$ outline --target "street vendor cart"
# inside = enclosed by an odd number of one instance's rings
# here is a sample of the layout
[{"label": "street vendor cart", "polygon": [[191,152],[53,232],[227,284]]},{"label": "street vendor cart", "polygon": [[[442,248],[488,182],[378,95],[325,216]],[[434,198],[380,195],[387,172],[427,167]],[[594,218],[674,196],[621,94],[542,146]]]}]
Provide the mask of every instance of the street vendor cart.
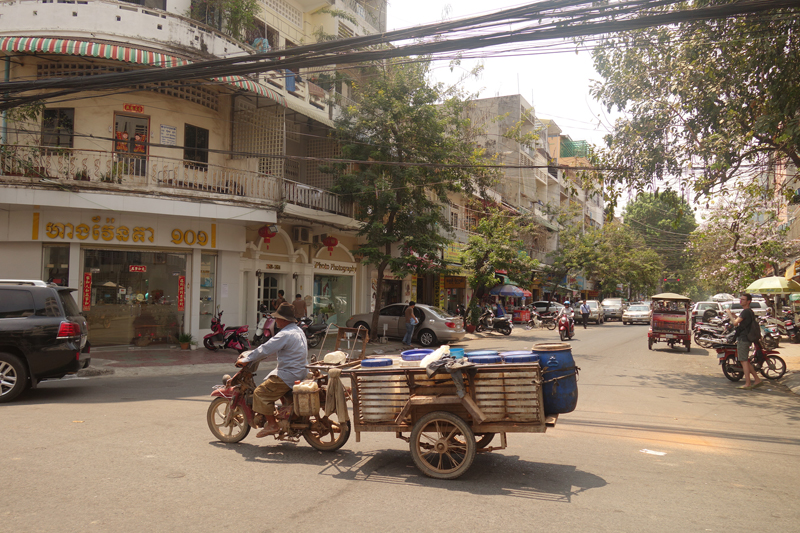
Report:
[{"label": "street vendor cart", "polygon": [[683,344],[689,352],[691,348],[691,332],[690,307],[691,299],[685,296],[673,293],[663,293],[652,296],[650,328],[648,332],[648,348],[652,351],[653,343],[666,342],[670,348],[675,348],[675,344]]},{"label": "street vendor cart", "polygon": [[[468,364],[463,369],[451,367],[447,373],[439,373],[430,377],[421,366],[406,366],[394,359],[387,367],[373,366],[368,359],[341,372],[351,378],[353,409],[352,428],[359,443],[361,432],[394,432],[397,437],[409,443],[414,464],[427,476],[440,479],[454,479],[465,474],[477,454],[506,448],[506,434],[515,432],[542,433],[556,424],[558,414],[546,415],[543,399],[543,373],[539,361],[509,364],[498,360],[498,364]],[[576,371],[573,361],[566,372],[574,382]],[[556,386],[561,377],[551,373],[550,382]],[[499,433],[499,446],[488,446]],[[577,401],[577,388],[569,397]]]}]

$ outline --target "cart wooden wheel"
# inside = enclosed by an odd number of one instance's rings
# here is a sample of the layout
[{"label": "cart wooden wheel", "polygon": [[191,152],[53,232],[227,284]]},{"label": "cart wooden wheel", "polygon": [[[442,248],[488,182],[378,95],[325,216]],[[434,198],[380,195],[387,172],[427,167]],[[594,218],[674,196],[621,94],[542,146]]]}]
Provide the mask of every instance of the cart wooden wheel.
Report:
[{"label": "cart wooden wheel", "polygon": [[461,418],[453,414],[442,411],[436,411],[423,416],[413,427],[410,440],[410,449],[414,463],[426,476],[439,479],[454,479],[460,477],[469,469],[476,455],[476,446],[475,437],[469,425]]}]

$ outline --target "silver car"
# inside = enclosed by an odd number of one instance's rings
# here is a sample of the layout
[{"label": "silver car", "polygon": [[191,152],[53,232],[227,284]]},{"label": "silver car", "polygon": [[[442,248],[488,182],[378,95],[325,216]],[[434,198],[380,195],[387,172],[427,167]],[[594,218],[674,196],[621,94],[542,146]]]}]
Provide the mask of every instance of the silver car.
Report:
[{"label": "silver car", "polygon": [[622,320],[623,324],[628,324],[641,323],[650,324],[651,318],[651,311],[648,305],[631,305],[623,312],[621,320]]},{"label": "silver car", "polygon": [[602,301],[602,306],[604,310],[605,320],[617,319],[621,321],[623,312],[625,308],[624,302],[622,298],[607,298]]},{"label": "silver car", "polygon": [[[415,329],[414,337],[418,343],[425,347],[459,341],[466,335],[462,318],[451,315],[440,308],[423,304],[415,304],[414,313],[419,322]],[[406,328],[405,312],[407,304],[396,303],[382,308],[379,313],[378,330],[374,335],[370,330],[373,313],[364,313],[352,316],[346,323],[346,327],[365,327],[370,333],[370,339],[384,335],[388,337],[401,339],[405,336]]]},{"label": "silver car", "polygon": [[[595,300],[587,300],[586,302],[590,309],[589,320],[590,322],[594,322],[599,325],[605,321],[605,313],[603,308],[599,301]],[[578,304],[577,310],[580,315],[580,304]]]}]

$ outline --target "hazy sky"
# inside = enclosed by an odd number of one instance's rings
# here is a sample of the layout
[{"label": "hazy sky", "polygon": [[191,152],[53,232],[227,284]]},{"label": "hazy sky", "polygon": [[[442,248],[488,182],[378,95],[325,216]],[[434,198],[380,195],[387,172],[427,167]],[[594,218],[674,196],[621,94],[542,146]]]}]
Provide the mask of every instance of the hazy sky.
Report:
[{"label": "hazy sky", "polygon": [[[480,97],[502,96],[520,94],[533,105],[538,117],[554,119],[564,132],[574,140],[585,140],[598,145],[602,143],[602,138],[608,131],[611,119],[607,116],[603,107],[590,96],[589,87],[591,78],[599,81],[600,77],[594,70],[589,51],[583,50],[576,54],[573,45],[566,43],[557,47],[571,51],[512,57],[487,57],[483,59],[484,69],[481,78],[466,87],[473,92],[480,91]],[[389,30],[442,21],[443,17],[453,20],[526,4],[518,0],[495,0],[491,2],[472,0],[389,0],[388,21]],[[459,72],[451,74],[446,64],[439,64],[435,71],[438,81],[453,82]],[[477,64],[479,60],[467,60],[462,62],[462,74]]]}]

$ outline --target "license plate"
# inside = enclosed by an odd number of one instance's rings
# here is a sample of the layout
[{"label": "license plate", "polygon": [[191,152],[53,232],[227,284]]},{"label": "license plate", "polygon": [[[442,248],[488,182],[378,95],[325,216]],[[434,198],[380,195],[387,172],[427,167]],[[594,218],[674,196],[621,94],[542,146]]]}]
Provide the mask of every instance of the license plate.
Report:
[{"label": "license plate", "polygon": [[675,338],[675,335],[670,334],[666,334],[664,338],[671,339]]}]

